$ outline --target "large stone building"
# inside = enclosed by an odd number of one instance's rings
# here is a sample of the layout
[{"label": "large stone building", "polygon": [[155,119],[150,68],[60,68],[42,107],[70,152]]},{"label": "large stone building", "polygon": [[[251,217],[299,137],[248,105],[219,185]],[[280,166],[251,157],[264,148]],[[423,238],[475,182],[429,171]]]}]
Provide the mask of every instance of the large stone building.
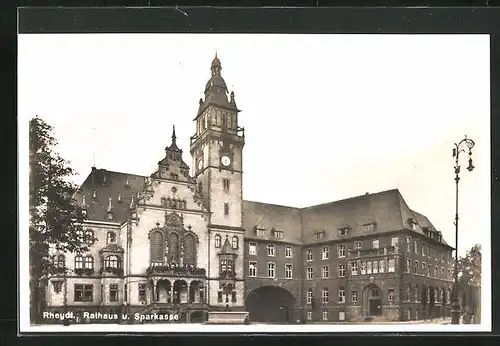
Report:
[{"label": "large stone building", "polygon": [[305,208],[296,208],[245,201],[242,192],[244,131],[238,124],[239,113],[233,92],[229,94],[216,56],[211,65],[211,77],[205,87],[205,98],[200,100],[195,133],[190,139],[193,174],[183,159],[174,130],[171,143],[165,150],[165,157],[159,161],[157,170],[147,177],[93,168],[75,197],[87,214],[83,235],[93,239],[90,252],[84,254],[52,253],[55,263],[67,271],[49,278],[44,295],[46,311],[59,311],[143,314],[156,313],[177,313],[183,321],[203,321],[208,310],[248,310],[252,320],[281,322],[302,321],[412,320],[448,315],[452,278],[452,249],[426,217],[410,209],[397,189]]}]

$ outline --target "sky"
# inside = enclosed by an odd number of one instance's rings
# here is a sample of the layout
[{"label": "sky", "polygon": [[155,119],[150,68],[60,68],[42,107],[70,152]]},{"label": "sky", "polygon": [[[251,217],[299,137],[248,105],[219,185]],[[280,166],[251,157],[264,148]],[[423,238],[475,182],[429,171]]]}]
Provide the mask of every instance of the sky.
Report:
[{"label": "sky", "polygon": [[[81,184],[95,163],[96,168],[145,175],[152,174],[171,139],[172,125],[176,125],[177,143],[184,151],[184,159],[190,166],[189,141],[195,130],[194,118],[198,109],[198,101],[210,76],[210,65],[216,51],[222,63],[222,74],[240,109],[240,124],[245,130],[243,193],[246,200],[301,207],[397,188],[411,208],[427,216],[449,244],[454,245],[455,188],[452,147],[466,135],[477,143],[473,149],[474,171],[466,171],[468,156],[461,157],[459,255],[477,243],[482,244],[487,259],[490,241],[490,86],[489,37],[485,35],[329,35],[143,34],[45,34],[41,35],[20,35],[18,39],[18,108],[20,141],[26,140],[29,119],[38,115],[51,125],[59,142],[58,151],[79,174],[74,181]],[[19,156],[23,164],[28,159],[21,149]]]}]

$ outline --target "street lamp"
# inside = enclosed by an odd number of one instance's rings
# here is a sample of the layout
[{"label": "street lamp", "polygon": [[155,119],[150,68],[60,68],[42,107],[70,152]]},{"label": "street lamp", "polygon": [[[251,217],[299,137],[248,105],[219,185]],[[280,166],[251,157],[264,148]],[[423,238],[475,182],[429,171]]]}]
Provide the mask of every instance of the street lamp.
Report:
[{"label": "street lamp", "polygon": [[465,136],[459,143],[454,143],[453,156],[455,159],[455,165],[454,167],[455,171],[456,193],[456,203],[455,226],[455,250],[454,273],[454,277],[452,301],[452,308],[451,312],[452,316],[452,324],[460,324],[460,304],[458,290],[458,219],[459,221],[458,212],[458,185],[460,180],[459,175],[460,171],[459,158],[461,152],[467,153],[469,157],[467,170],[471,172],[474,168],[472,161],[472,149],[475,144],[473,140],[469,139]]}]

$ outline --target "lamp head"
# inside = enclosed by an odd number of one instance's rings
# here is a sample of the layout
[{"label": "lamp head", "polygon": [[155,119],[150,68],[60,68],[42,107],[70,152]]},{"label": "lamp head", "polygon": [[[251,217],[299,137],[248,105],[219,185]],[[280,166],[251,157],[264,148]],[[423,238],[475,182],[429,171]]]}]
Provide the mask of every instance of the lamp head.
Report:
[{"label": "lamp head", "polygon": [[474,167],[472,162],[472,158],[469,158],[469,166],[467,168],[469,172],[472,172],[475,167]]}]

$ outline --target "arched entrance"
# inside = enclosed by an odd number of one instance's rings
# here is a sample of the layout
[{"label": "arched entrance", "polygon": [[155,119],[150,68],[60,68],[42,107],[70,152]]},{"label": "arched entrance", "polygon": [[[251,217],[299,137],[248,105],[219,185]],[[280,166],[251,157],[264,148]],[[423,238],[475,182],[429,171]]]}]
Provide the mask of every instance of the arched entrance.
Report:
[{"label": "arched entrance", "polygon": [[382,316],[382,293],[380,288],[376,285],[372,283],[372,284],[367,285],[363,291],[363,316]]},{"label": "arched entrance", "polygon": [[296,301],[292,294],[287,290],[283,288],[275,286],[263,286],[252,291],[247,297],[245,301],[246,308],[249,313],[249,317],[251,321],[258,322],[284,323],[292,321],[292,308]]}]

